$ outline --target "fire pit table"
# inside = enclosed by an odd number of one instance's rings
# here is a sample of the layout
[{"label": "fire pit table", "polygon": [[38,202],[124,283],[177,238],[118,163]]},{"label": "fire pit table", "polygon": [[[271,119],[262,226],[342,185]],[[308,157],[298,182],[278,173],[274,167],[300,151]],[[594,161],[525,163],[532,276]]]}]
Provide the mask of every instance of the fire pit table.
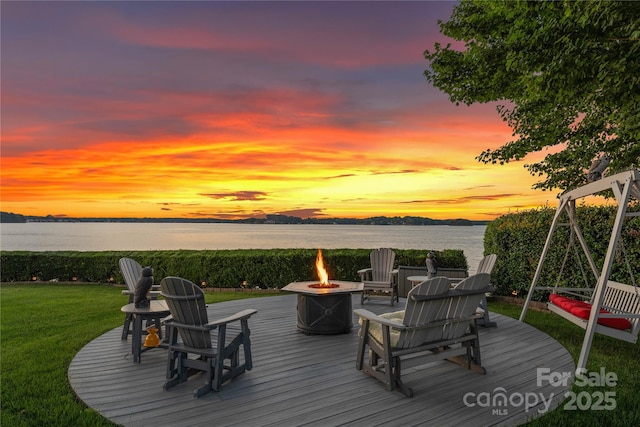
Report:
[{"label": "fire pit table", "polygon": [[352,327],[352,301],[351,294],[355,292],[362,292],[364,284],[360,282],[336,281],[331,280],[328,285],[317,281],[299,282],[294,282],[287,285],[282,290],[297,293],[297,325],[298,329],[308,335],[313,334],[322,334],[327,335],[331,334],[348,333]]}]

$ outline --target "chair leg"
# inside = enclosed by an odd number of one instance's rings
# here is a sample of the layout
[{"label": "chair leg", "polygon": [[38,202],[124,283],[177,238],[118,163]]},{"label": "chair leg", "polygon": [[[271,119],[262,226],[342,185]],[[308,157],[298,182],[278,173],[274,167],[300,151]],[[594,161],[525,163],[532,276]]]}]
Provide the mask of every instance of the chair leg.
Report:
[{"label": "chair leg", "polygon": [[244,352],[244,361],[245,369],[250,371],[252,368],[252,357],[250,337],[250,331],[248,325],[248,320],[244,319],[246,320],[241,320],[242,338],[242,344]]},{"label": "chair leg", "polygon": [[369,326],[369,319],[363,319],[363,323],[361,328],[359,332],[359,338],[357,351],[356,364],[356,370],[362,370],[364,359],[365,346],[366,344]]},{"label": "chair leg", "polygon": [[391,354],[390,333],[390,327],[387,325],[382,325],[382,336],[383,340],[382,347],[382,357],[384,365],[385,373],[385,382],[388,390],[392,391],[395,387],[396,382],[394,377],[394,373],[395,369],[394,365],[396,362],[395,358],[393,358]]},{"label": "chair leg", "polygon": [[[482,367],[481,363],[480,346],[478,331],[477,322],[473,322],[471,326],[471,330],[475,333],[476,337],[470,344],[471,348],[471,354],[472,362],[476,364],[477,366]],[[482,368],[483,372],[480,372],[484,374],[486,371]]]},{"label": "chair leg", "polygon": [[480,308],[484,311],[483,316],[479,321],[478,323],[482,326],[487,327],[496,327],[497,323],[496,322],[492,322],[490,319],[487,299],[485,294],[482,299],[480,304]]},{"label": "chair leg", "polygon": [[125,317],[124,324],[122,333],[121,340],[126,340],[128,339],[128,335],[131,333],[130,328],[132,314],[129,313],[125,315]]},{"label": "chair leg", "polygon": [[413,395],[413,390],[409,387],[404,384],[401,379],[401,361],[399,357],[393,357],[392,360],[393,365],[391,368],[393,372],[394,385],[396,389],[406,396],[411,398]]},{"label": "chair leg", "polygon": [[210,388],[214,391],[219,391],[221,387],[222,383],[222,379],[224,371],[224,361],[221,357],[219,353],[212,360],[213,366],[211,374],[212,378],[211,379]]},{"label": "chair leg", "polygon": [[188,371],[184,365],[184,360],[187,356],[186,353],[175,351],[169,351],[166,376],[168,380],[163,384],[163,389],[167,390],[174,386],[188,380]]},{"label": "chair leg", "polygon": [[216,387],[216,382],[219,380],[215,378],[216,374],[212,368],[212,360],[218,366],[218,356],[208,361],[207,366],[206,373],[205,371],[206,379],[205,384],[199,388],[194,390],[194,397],[198,398],[207,393],[211,391],[218,391],[220,387]]},{"label": "chair leg", "polygon": [[466,356],[455,356],[446,359],[468,369],[482,375],[486,375],[486,369],[481,366],[480,346],[477,322],[474,320],[471,324],[471,333],[475,335],[474,339],[463,342],[462,344],[466,349]]},{"label": "chair leg", "polygon": [[217,344],[217,349],[215,358],[211,361],[209,365],[213,364],[211,375],[212,382],[211,387],[214,391],[218,391],[222,384],[222,380],[224,372],[224,362],[228,349],[225,347],[226,343],[226,325],[222,325],[218,327]]},{"label": "chair leg", "polygon": [[[173,350],[169,347],[167,358],[166,378],[167,380],[162,387],[166,390],[178,384],[187,380],[188,376],[187,370],[184,366],[184,360],[187,356],[187,354],[182,352]],[[177,343],[177,339],[178,331],[167,323],[166,328],[166,342],[171,345]]]},{"label": "chair leg", "polygon": [[[121,340],[127,340],[128,336],[133,332],[130,329],[132,317],[133,315],[129,313],[125,315],[125,319],[123,329]],[[134,296],[132,292],[129,296],[128,300],[129,304],[134,302]]]},{"label": "chair leg", "polygon": [[178,360],[178,356],[177,352],[173,351],[168,351],[168,359],[166,373],[166,379],[170,380],[178,376],[178,365],[177,367]]},{"label": "chair leg", "polygon": [[240,366],[239,361],[240,360],[239,353],[239,348],[237,348],[230,356],[229,358],[230,362],[230,369],[231,371],[235,371]]}]

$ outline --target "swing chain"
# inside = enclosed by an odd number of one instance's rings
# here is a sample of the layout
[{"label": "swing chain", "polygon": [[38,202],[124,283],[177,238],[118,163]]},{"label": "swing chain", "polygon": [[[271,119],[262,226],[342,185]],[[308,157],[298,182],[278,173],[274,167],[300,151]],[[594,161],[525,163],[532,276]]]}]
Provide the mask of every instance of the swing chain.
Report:
[{"label": "swing chain", "polygon": [[631,284],[634,288],[635,290],[636,296],[640,296],[633,272],[628,258],[623,239],[620,239],[618,248],[620,252],[621,252],[628,270],[631,280]]}]

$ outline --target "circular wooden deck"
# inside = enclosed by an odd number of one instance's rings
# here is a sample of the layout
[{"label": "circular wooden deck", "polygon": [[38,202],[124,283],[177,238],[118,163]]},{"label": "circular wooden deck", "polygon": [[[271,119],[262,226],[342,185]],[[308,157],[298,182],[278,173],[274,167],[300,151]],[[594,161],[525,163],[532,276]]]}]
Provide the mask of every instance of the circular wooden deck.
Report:
[{"label": "circular wooden deck", "polygon": [[[397,391],[387,392],[381,383],[355,369],[357,319],[350,334],[305,336],[296,329],[296,295],[285,295],[272,297],[233,301],[209,305],[210,319],[227,316],[245,307],[259,310],[250,320],[254,368],[223,387],[219,393],[209,393],[199,399],[193,398],[192,391],[203,383],[200,374],[166,392],[162,387],[165,380],[166,350],[154,349],[142,354],[140,365],[132,362],[130,341],[121,341],[121,327],[110,331],[92,341],[77,354],[70,365],[68,376],[72,387],[83,402],[113,422],[125,426],[196,426],[200,425],[257,426],[420,425],[456,426],[519,425],[558,406],[571,385],[554,387],[545,381],[538,387],[537,368],[545,368],[552,372],[574,372],[575,366],[572,357],[559,343],[531,326],[503,316],[491,314],[498,326],[494,328],[480,328],[481,360],[488,373],[483,376],[444,360],[403,369],[403,381],[414,389],[414,398],[407,398]],[[403,304],[397,305],[370,303],[365,308],[378,313],[399,310]],[[360,308],[359,295],[353,295],[353,308]]]}]

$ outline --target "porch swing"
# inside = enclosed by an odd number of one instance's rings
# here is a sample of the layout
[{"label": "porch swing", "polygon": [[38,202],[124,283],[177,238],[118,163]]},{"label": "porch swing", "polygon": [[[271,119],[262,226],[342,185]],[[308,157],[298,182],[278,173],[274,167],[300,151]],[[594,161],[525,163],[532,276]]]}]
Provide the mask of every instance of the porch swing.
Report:
[{"label": "porch swing", "polygon": [[[636,344],[640,330],[640,292],[621,237],[622,226],[626,218],[640,216],[640,212],[627,212],[632,198],[640,201],[640,171],[634,169],[603,178],[567,192],[562,195],[552,223],[519,320],[524,321],[528,307],[535,291],[553,291],[547,305],[550,310],[586,330],[576,372],[584,372],[595,332],[600,334]],[[602,269],[600,272],[591,255],[575,217],[577,200],[606,191],[613,190],[618,207]],[[537,286],[545,259],[558,226],[569,226],[571,233],[556,285],[552,287]],[[575,244],[577,239],[596,281],[595,288],[571,288],[558,286],[567,261],[573,250],[578,259],[580,255]],[[629,273],[631,285],[616,282],[609,279],[614,259],[617,254],[622,258]],[[588,277],[579,259],[578,265],[588,286]],[[561,223],[560,218],[567,216],[568,222]],[[575,297],[588,299],[588,302]]]}]

